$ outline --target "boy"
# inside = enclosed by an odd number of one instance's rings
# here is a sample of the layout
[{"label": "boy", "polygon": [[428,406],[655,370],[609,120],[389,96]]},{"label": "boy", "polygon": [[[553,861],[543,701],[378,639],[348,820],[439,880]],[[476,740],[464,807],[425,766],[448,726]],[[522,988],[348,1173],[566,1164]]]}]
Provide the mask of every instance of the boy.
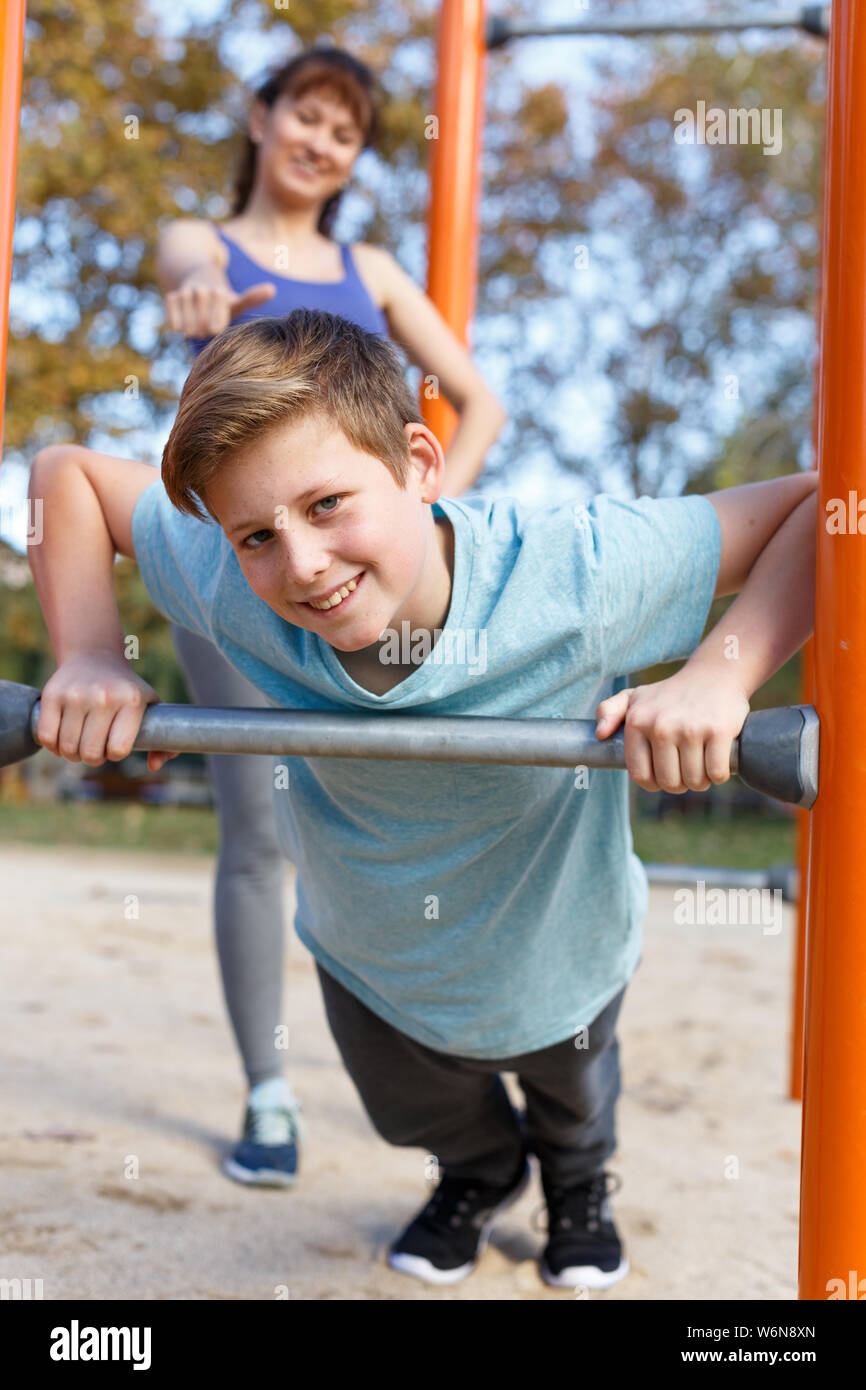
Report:
[{"label": "boy", "polygon": [[[816,478],[800,474],[700,497],[527,508],[510,498],[440,499],[443,449],[423,422],[391,345],[330,314],[301,310],[226,330],[198,359],[185,384],[158,482],[149,466],[59,445],[36,456],[30,490],[43,498],[43,541],[29,556],[59,667],[42,691],[38,741],[70,760],[96,764],[128,754],[145,707],[159,696],[128,669],[112,584],[114,552],[136,557],[153,600],[165,615],[212,640],[276,707],[578,718],[596,709],[600,739],[625,722],[627,770],[642,787],[680,792],[727,780],[731,745],[749,710],[749,697],[806,639],[812,626]],[[606,1288],[629,1271],[610,1209],[604,1163],[615,1148],[614,1111],[619,1085],[615,1024],[624,990],[638,962],[647,881],[631,847],[626,776],[623,772],[295,758],[276,761],[274,799],[281,844],[298,869],[296,930],[315,957],[330,1028],[374,1127],[392,1144],[417,1146],[436,1158],[442,1175],[437,1191],[388,1252],[392,1267],[436,1283],[452,1283],[472,1270],[496,1215],[520,1195],[528,1178],[527,1153],[538,1158],[550,1220],[541,1273],[552,1285]],[[687,656],[683,669],[653,686],[623,689],[622,673]],[[743,590],[716,629],[699,644],[711,599]],[[516,1072],[527,1103],[518,1117],[500,1080],[502,1071]],[[171,754],[149,754],[154,771]]]}]

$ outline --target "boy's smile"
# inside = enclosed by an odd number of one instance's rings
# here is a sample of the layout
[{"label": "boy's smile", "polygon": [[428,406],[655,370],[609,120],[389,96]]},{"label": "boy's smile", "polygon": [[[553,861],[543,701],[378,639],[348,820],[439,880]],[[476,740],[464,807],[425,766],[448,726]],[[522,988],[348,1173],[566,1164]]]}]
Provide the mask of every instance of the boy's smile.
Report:
[{"label": "boy's smile", "polygon": [[358,574],[348,579],[344,585],[338,585],[335,591],[329,595],[325,594],[316,596],[305,601],[307,605],[318,611],[327,612],[340,605],[351,596],[362,580],[365,572],[361,570]]},{"label": "boy's smile", "polygon": [[333,421],[320,415],[277,427],[233,456],[207,488],[207,501],[233,547],[249,587],[282,618],[320,635],[336,649],[374,667],[387,630],[408,619],[413,628],[440,629],[447,619],[453,569],[453,534],[449,521],[432,516],[431,505],[440,495],[445,462],[438,440],[421,421],[404,425],[411,470],[404,490],[380,460],[355,448]]}]

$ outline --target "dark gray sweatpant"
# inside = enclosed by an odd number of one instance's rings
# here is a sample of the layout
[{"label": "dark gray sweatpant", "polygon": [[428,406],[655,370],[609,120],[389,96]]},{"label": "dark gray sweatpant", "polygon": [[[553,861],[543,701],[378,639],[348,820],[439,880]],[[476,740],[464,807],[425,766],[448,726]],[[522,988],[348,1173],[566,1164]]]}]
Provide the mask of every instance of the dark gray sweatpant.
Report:
[{"label": "dark gray sweatpant", "polygon": [[616,1147],[614,1110],[620,1087],[616,1023],[625,992],[625,986],[588,1027],[587,1048],[577,1048],[573,1037],[535,1052],[491,1060],[468,1059],[434,1051],[397,1030],[367,1007],[316,963],[329,1025],[347,1070],[375,1129],[390,1145],[419,1147],[438,1160],[439,1168],[449,1176],[472,1177],[483,1183],[506,1185],[514,1175],[524,1146],[523,1135],[499,1073],[515,1073],[526,1100],[526,1145],[538,1156],[544,1175],[555,1185],[573,1185],[597,1173]]}]

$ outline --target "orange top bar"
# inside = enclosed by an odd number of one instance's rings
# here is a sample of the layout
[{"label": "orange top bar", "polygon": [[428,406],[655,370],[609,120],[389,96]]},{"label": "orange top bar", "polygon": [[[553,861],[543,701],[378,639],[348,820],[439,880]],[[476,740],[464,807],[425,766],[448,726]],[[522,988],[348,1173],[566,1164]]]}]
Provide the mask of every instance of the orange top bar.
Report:
[{"label": "orange top bar", "polygon": [[866,738],[862,722],[866,699],[866,352],[866,6],[862,0],[833,0],[830,39],[822,293],[818,450],[820,471],[815,638],[815,703],[820,719],[820,791],[812,813],[811,864],[809,885],[801,1177],[800,1299],[866,1297],[866,857]]},{"label": "orange top bar", "polygon": [[[478,252],[478,193],[483,107],[485,49],[483,0],[444,0],[439,14],[435,114],[438,130],[433,130],[428,218],[429,239],[428,294],[459,339],[468,346],[468,327],[475,305]],[[422,390],[422,407],[426,421],[446,450],[456,425],[456,413],[441,396]]]},{"label": "orange top bar", "polygon": [[25,0],[2,0],[3,8],[0,24],[0,449],[2,449],[5,393],[9,290],[11,279],[18,135],[20,115],[25,14]]}]

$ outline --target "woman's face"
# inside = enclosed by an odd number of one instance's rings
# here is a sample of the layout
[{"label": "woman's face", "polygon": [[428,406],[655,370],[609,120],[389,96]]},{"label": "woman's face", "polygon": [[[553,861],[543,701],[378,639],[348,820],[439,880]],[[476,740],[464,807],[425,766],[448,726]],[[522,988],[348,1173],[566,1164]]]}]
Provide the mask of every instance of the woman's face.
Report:
[{"label": "woman's face", "polygon": [[323,86],[309,89],[301,96],[281,95],[270,109],[257,102],[250,119],[250,133],[258,142],[260,174],[273,195],[296,202],[299,197],[316,204],[323,204],[348,181],[354,162],[363,147],[363,134],[350,108],[331,90]]}]

